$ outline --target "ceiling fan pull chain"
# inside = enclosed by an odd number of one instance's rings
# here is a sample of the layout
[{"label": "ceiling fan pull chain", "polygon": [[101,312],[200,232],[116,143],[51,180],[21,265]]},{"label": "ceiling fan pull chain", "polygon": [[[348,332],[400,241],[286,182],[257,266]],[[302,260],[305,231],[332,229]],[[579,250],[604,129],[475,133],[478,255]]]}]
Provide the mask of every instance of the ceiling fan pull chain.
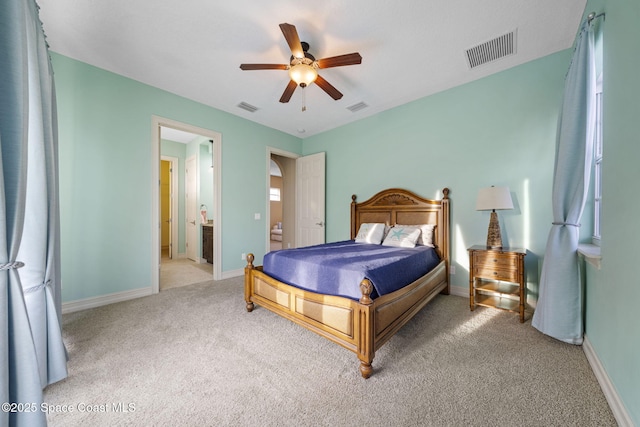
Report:
[{"label": "ceiling fan pull chain", "polygon": [[305,92],[305,88],[303,85],[302,90],[302,107],[301,111],[303,112],[306,111],[306,105]]}]

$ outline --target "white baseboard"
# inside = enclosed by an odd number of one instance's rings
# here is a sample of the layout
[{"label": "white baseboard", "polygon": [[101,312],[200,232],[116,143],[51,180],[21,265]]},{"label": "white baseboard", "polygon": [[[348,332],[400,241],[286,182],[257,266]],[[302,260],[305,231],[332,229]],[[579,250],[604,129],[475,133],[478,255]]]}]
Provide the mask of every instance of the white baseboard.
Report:
[{"label": "white baseboard", "polygon": [[[153,294],[151,287],[143,288],[104,295],[78,300],[66,302],[62,304],[62,314],[70,313],[87,309],[94,308],[110,304],[129,300],[142,297],[148,296]],[[222,273],[222,279],[225,279],[242,276],[244,275],[244,268],[241,269],[226,271]]]},{"label": "white baseboard", "polygon": [[242,276],[244,275],[244,268],[240,269],[234,270],[231,270],[222,272],[221,276],[222,279],[226,279],[231,278]]},{"label": "white baseboard", "polygon": [[584,352],[609,405],[617,422],[620,427],[633,427],[634,424],[607,373],[606,372],[586,335],[585,335],[582,347]]},{"label": "white baseboard", "polygon": [[453,295],[462,297],[469,298],[469,289],[468,287],[450,286],[450,295]]},{"label": "white baseboard", "polygon": [[143,288],[120,292],[94,297],[62,303],[62,314],[74,312],[92,308],[142,297],[152,295],[152,290],[150,286],[146,288]]}]

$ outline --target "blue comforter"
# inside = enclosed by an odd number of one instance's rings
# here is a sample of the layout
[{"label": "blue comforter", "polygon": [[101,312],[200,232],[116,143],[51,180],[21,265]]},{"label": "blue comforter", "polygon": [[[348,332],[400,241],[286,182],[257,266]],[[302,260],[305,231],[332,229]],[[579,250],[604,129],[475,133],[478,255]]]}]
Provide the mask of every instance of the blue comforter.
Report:
[{"label": "blue comforter", "polygon": [[359,300],[361,296],[359,285],[364,278],[368,278],[374,286],[374,297],[385,295],[403,287],[419,278],[439,264],[440,260],[433,247],[417,246],[413,248],[401,248],[370,244],[358,243],[350,240],[308,247],[275,251],[265,255],[263,266],[264,272],[282,282],[307,290],[324,294],[341,296]]}]

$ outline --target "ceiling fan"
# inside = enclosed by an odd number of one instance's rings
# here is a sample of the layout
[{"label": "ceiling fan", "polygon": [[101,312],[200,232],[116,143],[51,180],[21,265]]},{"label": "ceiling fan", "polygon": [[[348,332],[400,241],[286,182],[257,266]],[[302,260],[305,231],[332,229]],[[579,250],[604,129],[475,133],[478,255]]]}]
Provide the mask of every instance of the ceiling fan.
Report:
[{"label": "ceiling fan", "polygon": [[343,94],[326,80],[318,74],[317,70],[322,69],[342,66],[359,64],[362,62],[362,58],[358,52],[320,59],[316,60],[314,56],[308,53],[309,44],[300,40],[295,26],[287,23],[283,23],[279,25],[292,53],[289,64],[240,64],[241,70],[288,70],[291,79],[284,91],[279,101],[282,103],[287,103],[298,85],[303,88],[314,82],[331,97],[335,100],[342,98]]}]

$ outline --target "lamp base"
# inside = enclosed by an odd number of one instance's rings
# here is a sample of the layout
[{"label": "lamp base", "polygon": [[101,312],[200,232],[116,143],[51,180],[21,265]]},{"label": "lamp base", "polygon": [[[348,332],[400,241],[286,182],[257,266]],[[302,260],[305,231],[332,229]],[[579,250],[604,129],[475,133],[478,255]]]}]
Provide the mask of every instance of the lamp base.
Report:
[{"label": "lamp base", "polygon": [[502,242],[500,228],[497,214],[494,209],[491,213],[488,231],[487,242],[486,244],[487,248],[500,249],[502,248]]}]

